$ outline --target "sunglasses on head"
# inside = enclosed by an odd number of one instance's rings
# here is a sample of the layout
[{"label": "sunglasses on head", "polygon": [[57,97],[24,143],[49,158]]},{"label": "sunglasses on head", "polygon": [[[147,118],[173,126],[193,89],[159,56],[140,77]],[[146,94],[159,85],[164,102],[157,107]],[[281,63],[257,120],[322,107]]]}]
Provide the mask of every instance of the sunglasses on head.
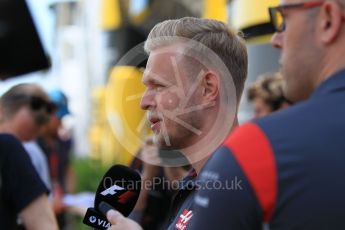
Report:
[{"label": "sunglasses on head", "polygon": [[31,110],[35,112],[42,111],[43,111],[47,114],[53,114],[56,110],[57,108],[55,104],[41,97],[36,95],[18,94],[17,95],[13,95],[11,98],[12,103],[28,104],[29,105]]},{"label": "sunglasses on head", "polygon": [[28,96],[29,101],[31,110],[34,112],[34,116],[35,120],[38,125],[42,125],[46,124],[49,120],[50,119],[50,115],[54,113],[55,112],[57,108],[55,104],[42,98],[38,96]]},{"label": "sunglasses on head", "polygon": [[53,114],[56,110],[57,108],[55,104],[44,99],[40,97],[36,96],[30,96],[30,105],[32,110],[34,111],[38,111],[43,110],[48,114]]}]

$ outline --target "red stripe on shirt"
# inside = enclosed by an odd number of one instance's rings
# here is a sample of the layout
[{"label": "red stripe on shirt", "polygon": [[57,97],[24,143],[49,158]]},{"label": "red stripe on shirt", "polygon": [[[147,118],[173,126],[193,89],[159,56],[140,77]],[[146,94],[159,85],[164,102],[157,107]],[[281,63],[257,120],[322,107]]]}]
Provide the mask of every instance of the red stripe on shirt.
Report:
[{"label": "red stripe on shirt", "polygon": [[267,137],[258,126],[252,123],[248,123],[236,129],[224,143],[224,145],[231,149],[234,156],[247,178],[253,188],[259,202],[263,211],[264,222],[269,222],[272,216],[276,201],[277,195],[277,172],[273,150]]}]

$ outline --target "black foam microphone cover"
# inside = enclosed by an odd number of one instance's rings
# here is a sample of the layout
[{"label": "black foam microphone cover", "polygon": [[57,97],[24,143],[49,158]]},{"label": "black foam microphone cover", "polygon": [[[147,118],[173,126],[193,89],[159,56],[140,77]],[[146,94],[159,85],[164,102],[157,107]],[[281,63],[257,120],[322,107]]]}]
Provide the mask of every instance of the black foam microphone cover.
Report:
[{"label": "black foam microphone cover", "polygon": [[85,216],[84,215],[83,223],[94,228],[99,229],[107,229],[110,225],[106,218],[106,214],[110,209],[114,209],[118,211],[127,217],[133,209],[137,201],[140,194],[141,186],[141,178],[139,174],[135,171],[125,166],[121,165],[114,165],[107,171],[100,182],[96,192],[94,204],[94,208],[89,208]]},{"label": "black foam microphone cover", "polygon": [[127,217],[133,209],[138,199],[140,193],[141,185],[141,178],[139,173],[125,166],[121,165],[114,165],[109,169],[103,177],[97,189],[94,204],[95,209],[99,211],[99,206],[102,201],[108,204]]}]

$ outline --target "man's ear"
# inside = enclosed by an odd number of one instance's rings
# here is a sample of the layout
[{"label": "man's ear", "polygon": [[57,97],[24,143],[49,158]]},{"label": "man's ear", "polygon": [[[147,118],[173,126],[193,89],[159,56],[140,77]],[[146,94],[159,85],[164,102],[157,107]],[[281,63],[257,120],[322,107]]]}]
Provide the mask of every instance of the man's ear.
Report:
[{"label": "man's ear", "polygon": [[324,3],[320,10],[321,10],[319,20],[318,28],[320,36],[321,41],[325,44],[329,44],[333,42],[337,39],[338,36],[342,26],[343,14],[342,9],[339,4],[335,1],[330,1]]},{"label": "man's ear", "polygon": [[219,82],[219,77],[216,73],[212,71],[207,71],[209,72],[206,72],[204,77],[202,81],[202,89],[203,87],[202,95],[203,99],[208,102],[215,101],[219,94],[219,86],[220,80]]}]

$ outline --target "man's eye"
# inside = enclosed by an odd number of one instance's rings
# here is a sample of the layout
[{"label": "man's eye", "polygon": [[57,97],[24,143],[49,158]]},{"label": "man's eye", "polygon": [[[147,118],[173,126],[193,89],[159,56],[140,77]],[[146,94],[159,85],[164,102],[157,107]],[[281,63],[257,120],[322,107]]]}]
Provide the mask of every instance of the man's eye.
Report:
[{"label": "man's eye", "polygon": [[156,85],[155,88],[156,91],[160,91],[164,89],[164,86],[162,85]]}]

